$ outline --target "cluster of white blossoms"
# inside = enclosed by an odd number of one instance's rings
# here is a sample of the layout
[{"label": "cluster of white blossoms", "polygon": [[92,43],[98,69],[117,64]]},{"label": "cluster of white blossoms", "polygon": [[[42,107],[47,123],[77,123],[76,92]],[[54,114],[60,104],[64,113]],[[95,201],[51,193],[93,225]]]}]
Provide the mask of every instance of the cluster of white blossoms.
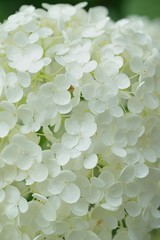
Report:
[{"label": "cluster of white blossoms", "polygon": [[94,7],[87,11],[83,8],[88,4],[84,2],[74,6],[67,4],[59,4],[55,5],[43,4],[43,9],[36,9],[32,6],[22,6],[18,12],[11,16],[0,25],[0,239],[5,240],[142,240],[151,240],[150,234],[152,230],[160,228],[160,44],[159,25],[143,18],[134,17],[120,20],[115,22],[109,18],[107,9],[103,7]]}]

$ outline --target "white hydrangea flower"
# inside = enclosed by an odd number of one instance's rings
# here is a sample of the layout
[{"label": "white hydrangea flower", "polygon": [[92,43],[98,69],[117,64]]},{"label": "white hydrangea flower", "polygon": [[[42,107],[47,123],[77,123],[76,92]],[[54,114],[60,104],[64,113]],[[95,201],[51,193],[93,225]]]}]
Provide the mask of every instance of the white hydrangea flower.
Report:
[{"label": "white hydrangea flower", "polygon": [[78,240],[151,240],[152,230],[159,229],[160,213],[160,166],[159,162],[160,154],[160,123],[159,119],[160,79],[160,37],[158,29],[159,21],[155,22],[138,17],[130,17],[114,22],[108,16],[108,10],[104,7],[96,7],[85,10],[87,3],[83,2],[74,6],[69,4],[43,4],[43,8],[36,9],[32,6],[22,6],[18,12],[10,16],[5,22],[0,25],[0,178],[0,239],[5,240],[13,239],[32,240]]},{"label": "white hydrangea flower", "polygon": [[60,199],[67,203],[75,203],[79,200],[80,196],[80,192],[79,188],[74,182],[76,177],[74,173],[68,170],[63,170],[65,171],[61,171],[58,176],[57,176],[49,183],[48,190],[53,194],[59,194]]},{"label": "white hydrangea flower", "polygon": [[3,138],[8,135],[9,131],[13,128],[15,127],[17,120],[17,118],[16,107],[12,104],[7,101],[1,101],[0,106],[0,137]]},{"label": "white hydrangea flower", "polygon": [[23,213],[25,213],[28,209],[28,203],[26,199],[20,196],[20,192],[19,191],[16,187],[10,185],[6,187],[5,192],[5,212],[6,216],[10,219],[17,217],[19,211]]},{"label": "white hydrangea flower", "polygon": [[13,136],[11,140],[11,143],[5,147],[1,153],[1,157],[6,164],[11,165],[16,165],[19,169],[23,170],[27,170],[31,168],[33,164],[33,162],[37,162],[37,163],[41,162],[42,155],[41,148],[33,142],[29,140],[26,139],[26,137],[20,134],[17,134]]},{"label": "white hydrangea flower", "polygon": [[[8,46],[6,54],[9,61],[9,65],[14,69],[19,70],[17,71],[23,72],[27,71],[31,73],[36,73],[40,71],[43,67],[51,63],[51,59],[49,58],[42,58],[43,54],[43,49],[40,45],[36,44],[24,45],[23,48],[20,46],[20,43],[19,44],[19,46]],[[24,42],[23,42],[24,44],[26,43]]]},{"label": "white hydrangea flower", "polygon": [[24,72],[20,72],[17,74],[13,72],[7,73],[6,78],[5,93],[6,97],[9,102],[14,103],[20,101],[22,98],[24,93],[23,92],[23,88],[25,88],[29,87],[30,83],[31,83],[31,79],[29,74]]},{"label": "white hydrangea flower", "polygon": [[8,22],[7,20],[4,24],[4,30],[8,32],[16,30],[19,26],[22,26],[29,23],[33,20],[36,15],[35,12],[35,8],[32,6],[24,6],[20,8],[20,11],[10,16],[9,15]]}]

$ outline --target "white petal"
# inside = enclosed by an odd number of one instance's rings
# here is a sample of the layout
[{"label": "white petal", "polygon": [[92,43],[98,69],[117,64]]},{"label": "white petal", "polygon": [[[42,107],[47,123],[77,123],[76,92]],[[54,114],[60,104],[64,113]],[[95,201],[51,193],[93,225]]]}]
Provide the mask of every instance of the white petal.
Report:
[{"label": "white petal", "polygon": [[127,212],[130,216],[134,217],[138,216],[141,212],[141,209],[138,203],[134,201],[130,201],[125,204],[125,208]]},{"label": "white petal", "polygon": [[[86,51],[81,51],[83,52],[79,52],[77,55],[77,59],[76,59],[79,64],[80,62],[80,65],[82,65],[86,63],[90,60],[90,53]],[[83,71],[80,73],[83,74]]]},{"label": "white petal", "polygon": [[12,72],[11,72],[6,75],[6,80],[7,86],[16,86],[14,85],[18,83],[18,79],[16,73]]},{"label": "white petal", "polygon": [[40,71],[43,67],[44,66],[42,61],[40,60],[41,61],[32,62],[29,64],[28,71],[31,73],[36,73]]},{"label": "white petal", "polygon": [[97,88],[96,87],[93,83],[87,83],[89,84],[84,84],[82,87],[82,93],[83,97],[87,100],[90,100],[95,96]]},{"label": "white petal", "polygon": [[139,185],[137,183],[133,182],[128,184],[127,185],[125,189],[125,192],[127,196],[131,198],[137,196],[139,191]]},{"label": "white petal", "polygon": [[76,146],[78,142],[79,138],[79,136],[75,135],[71,135],[67,133],[65,133],[62,137],[62,144],[68,149],[70,149]]},{"label": "white petal", "polygon": [[0,122],[0,138],[3,138],[8,135],[10,129],[8,124],[5,122]]},{"label": "white petal", "polygon": [[5,162],[10,165],[14,165],[17,159],[18,154],[17,151],[17,146],[15,144],[11,144],[7,146],[2,150],[1,155],[2,153],[2,157],[4,161]]},{"label": "white petal", "polygon": [[106,201],[107,199],[108,206],[111,206],[113,209],[119,207],[122,203],[122,197],[121,196],[119,197],[113,197],[107,196]]},{"label": "white petal", "polygon": [[103,70],[104,69],[106,76],[111,77],[109,76],[113,76],[117,74],[118,74],[119,68],[117,64],[116,65],[115,61],[110,61],[112,60],[108,61],[104,64]]},{"label": "white petal", "polygon": [[121,89],[125,89],[129,87],[130,85],[130,81],[127,75],[123,73],[120,73],[117,77],[118,84],[118,88]]},{"label": "white petal", "polygon": [[97,124],[96,126],[95,120],[93,116],[94,115],[89,114],[85,114],[83,122],[81,124],[81,132],[83,135],[84,136],[89,137],[93,136],[97,129]]},{"label": "white petal", "polygon": [[113,136],[113,132],[111,128],[110,129],[104,130],[101,135],[101,137],[103,144],[107,146],[111,146],[113,143],[113,139],[114,141]]},{"label": "white petal", "polygon": [[88,73],[89,73],[95,70],[97,66],[97,62],[93,60],[85,64],[83,68],[83,72]]},{"label": "white petal", "polygon": [[140,73],[142,71],[143,67],[143,63],[141,58],[137,57],[133,57],[130,62],[130,64],[129,64],[132,71],[132,72],[136,73]]},{"label": "white petal", "polygon": [[108,189],[114,184],[115,180],[114,176],[113,175],[110,171],[106,170],[104,170],[104,172],[103,170],[99,176],[99,178],[103,180],[105,183],[106,188],[108,188]]},{"label": "white petal", "polygon": [[42,209],[42,213],[44,218],[48,221],[55,221],[56,219],[56,215],[57,217],[55,203],[56,202],[52,201],[53,200],[49,198],[47,202]]},{"label": "white petal", "polygon": [[76,158],[80,156],[81,154],[81,152],[74,148],[72,149],[70,149],[70,157],[72,158]]},{"label": "white petal", "polygon": [[123,116],[123,111],[121,107],[114,105],[116,106],[111,106],[110,108],[110,112],[113,117],[119,117]]},{"label": "white petal", "polygon": [[114,154],[118,156],[123,158],[124,157],[127,155],[126,151],[122,148],[121,147],[113,146],[112,145],[111,149]]},{"label": "white petal", "polygon": [[69,92],[70,91],[64,91],[66,90],[62,91],[64,90],[56,92],[55,93],[53,97],[53,100],[56,104],[61,105],[66,105],[70,102],[71,98],[71,96]]},{"label": "white petal", "polygon": [[23,32],[17,32],[14,36],[14,40],[17,46],[20,47],[25,47],[28,43],[28,36]]},{"label": "white petal", "polygon": [[135,165],[136,173],[136,177],[139,178],[143,178],[147,176],[149,172],[149,170],[148,166],[144,165],[146,164],[141,164],[139,163]]},{"label": "white petal", "polygon": [[52,35],[53,34],[53,30],[51,28],[47,27],[43,27],[39,29],[38,32],[39,36],[42,38],[46,38]]},{"label": "white petal", "polygon": [[64,181],[59,179],[54,179],[56,180],[51,181],[48,186],[47,190],[51,193],[57,195],[55,194],[60,194],[61,193],[65,186],[65,185]]},{"label": "white petal", "polygon": [[91,139],[86,137],[81,137],[78,142],[76,148],[77,150],[82,151],[86,151],[89,147],[91,144]]},{"label": "white petal", "polygon": [[22,52],[20,48],[12,46],[9,46],[6,51],[6,55],[9,60],[13,61],[17,61],[21,59],[22,57]]},{"label": "white petal", "polygon": [[87,239],[88,240],[88,238],[85,238],[85,231],[82,231],[78,229],[73,229],[73,230],[69,232],[67,239],[68,240],[82,240]]},{"label": "white petal", "polygon": [[144,97],[144,102],[145,106],[151,109],[155,109],[156,108],[159,106],[159,101],[157,97],[153,95],[149,94],[145,94]]},{"label": "white petal", "polygon": [[40,45],[34,44],[30,45],[28,45],[24,50],[24,54],[25,58],[31,59],[31,61],[35,61],[40,59],[42,57],[43,53],[43,49]]},{"label": "white petal", "polygon": [[78,187],[73,183],[68,183],[70,184],[67,184],[60,195],[59,195],[61,199],[67,203],[71,203],[69,204],[75,203],[79,200],[80,196],[80,191]]},{"label": "white petal", "polygon": [[114,240],[130,240],[130,238],[128,234],[128,231],[126,230],[122,230],[119,232],[117,232],[114,238]]},{"label": "white petal", "polygon": [[7,186],[6,191],[5,189],[6,195],[6,200],[8,203],[15,204],[19,201],[20,197],[20,193],[18,189],[16,187],[12,186]]},{"label": "white petal", "polygon": [[18,75],[20,85],[25,88],[29,86],[31,82],[31,78],[29,74],[25,72],[23,73],[24,72],[19,72]]},{"label": "white petal", "polygon": [[129,183],[130,182],[134,180],[136,172],[135,169],[134,165],[129,165],[125,167],[122,171],[120,175],[122,181]]},{"label": "white petal", "polygon": [[85,7],[89,4],[86,2],[81,2],[75,5],[76,9],[86,8]]},{"label": "white petal", "polygon": [[38,164],[33,166],[29,171],[29,175],[31,178],[32,179],[36,182],[42,182],[47,178],[48,174],[48,169],[45,164],[41,163]]},{"label": "white petal", "polygon": [[44,57],[46,58],[42,58],[41,61],[43,64],[43,66],[45,66],[49,65],[52,61],[52,59],[48,57]]},{"label": "white petal", "polygon": [[76,177],[76,176],[72,171],[68,170],[65,170],[61,171],[61,172],[58,176],[59,180],[61,180],[65,182],[70,182],[75,181]]},{"label": "white petal", "polygon": [[105,204],[101,204],[101,207],[107,210],[112,211],[117,211],[118,209],[118,207],[116,206],[112,206],[107,203],[103,203]]},{"label": "white petal", "polygon": [[134,97],[133,96],[130,100],[129,98],[127,105],[128,105],[128,109],[132,112],[134,113],[138,113],[142,112],[142,111],[144,107],[142,103],[138,98]]},{"label": "white petal", "polygon": [[83,76],[83,72],[82,69],[81,64],[76,63],[72,63],[68,66],[67,71],[70,77],[74,79],[74,80],[78,80],[79,79]]},{"label": "white petal", "polygon": [[64,149],[59,149],[56,153],[56,159],[57,163],[61,166],[63,166],[68,163],[70,159],[70,155],[68,151]]},{"label": "white petal", "polygon": [[145,159],[148,161],[152,163],[156,162],[157,159],[156,156],[155,152],[150,148],[145,148],[143,152],[144,152]]},{"label": "white petal", "polygon": [[88,203],[82,199],[79,199],[78,202],[72,204],[71,206],[71,210],[74,215],[79,216],[85,216],[87,214],[88,210]]},{"label": "white petal", "polygon": [[98,159],[97,155],[95,154],[91,154],[85,158],[84,163],[84,167],[87,169],[92,169],[97,165]]},{"label": "white petal", "polygon": [[17,206],[14,205],[14,204],[10,204],[6,206],[5,211],[6,215],[9,219],[13,219],[13,218],[17,217],[18,213],[18,209]]},{"label": "white petal", "polygon": [[116,198],[121,196],[123,193],[122,184],[119,182],[115,183],[114,183],[109,190],[108,196]]},{"label": "white petal", "polygon": [[103,113],[104,112],[106,107],[104,102],[103,102],[99,100],[91,100],[93,101],[89,101],[89,107],[91,110],[91,112],[95,113],[97,116],[97,112],[99,115],[99,113]]},{"label": "white petal", "polygon": [[5,197],[5,192],[2,188],[0,191],[0,203],[3,202],[3,201]]},{"label": "white petal", "polygon": [[62,89],[62,90],[66,89],[67,90],[70,86],[70,82],[66,80],[65,75],[63,74],[58,74],[54,79],[54,83],[53,88],[54,86],[58,89]]},{"label": "white petal", "polygon": [[20,211],[23,213],[25,213],[28,209],[28,203],[26,199],[22,197],[21,197],[18,203]]},{"label": "white petal", "polygon": [[65,128],[68,133],[73,134],[78,134],[80,131],[80,126],[77,120],[73,118],[69,118],[71,119],[66,119],[65,122]]},{"label": "white petal", "polygon": [[33,34],[32,32],[28,38],[28,42],[31,44],[33,44],[39,40],[39,36],[38,33],[34,32]]},{"label": "white petal", "polygon": [[95,187],[91,185],[91,186],[88,187],[83,190],[84,198],[88,203],[94,204],[100,202],[103,197],[103,193]]},{"label": "white petal", "polygon": [[6,91],[5,90],[7,100],[12,103],[18,102],[23,96],[23,90],[18,85],[16,86],[7,88]]}]

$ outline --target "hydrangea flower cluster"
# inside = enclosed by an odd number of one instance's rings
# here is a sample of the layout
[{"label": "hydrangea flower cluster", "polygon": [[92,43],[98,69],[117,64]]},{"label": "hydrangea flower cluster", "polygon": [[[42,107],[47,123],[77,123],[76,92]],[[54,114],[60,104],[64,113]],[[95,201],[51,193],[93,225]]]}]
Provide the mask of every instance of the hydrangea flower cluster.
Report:
[{"label": "hydrangea flower cluster", "polygon": [[103,7],[93,7],[88,12],[84,9],[86,2],[74,6],[67,4],[59,4],[55,5],[43,4],[43,9],[36,9],[32,6],[22,6],[18,12],[8,18],[0,27],[0,180],[0,239],[7,240],[107,240],[149,240],[151,231],[160,227],[160,77],[160,39],[157,39],[159,31],[156,25],[142,18],[129,18],[114,22],[109,18],[107,9]]}]

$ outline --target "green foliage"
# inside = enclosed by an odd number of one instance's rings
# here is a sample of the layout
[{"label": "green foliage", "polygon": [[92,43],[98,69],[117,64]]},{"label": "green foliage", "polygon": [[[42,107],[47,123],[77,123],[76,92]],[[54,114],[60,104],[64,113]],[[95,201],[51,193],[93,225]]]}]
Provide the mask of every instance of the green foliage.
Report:
[{"label": "green foliage", "polygon": [[153,18],[160,17],[160,1],[158,0],[127,0],[123,0],[122,3],[121,8],[122,14],[126,16],[127,15],[133,14],[144,15],[149,17],[153,19]]}]

